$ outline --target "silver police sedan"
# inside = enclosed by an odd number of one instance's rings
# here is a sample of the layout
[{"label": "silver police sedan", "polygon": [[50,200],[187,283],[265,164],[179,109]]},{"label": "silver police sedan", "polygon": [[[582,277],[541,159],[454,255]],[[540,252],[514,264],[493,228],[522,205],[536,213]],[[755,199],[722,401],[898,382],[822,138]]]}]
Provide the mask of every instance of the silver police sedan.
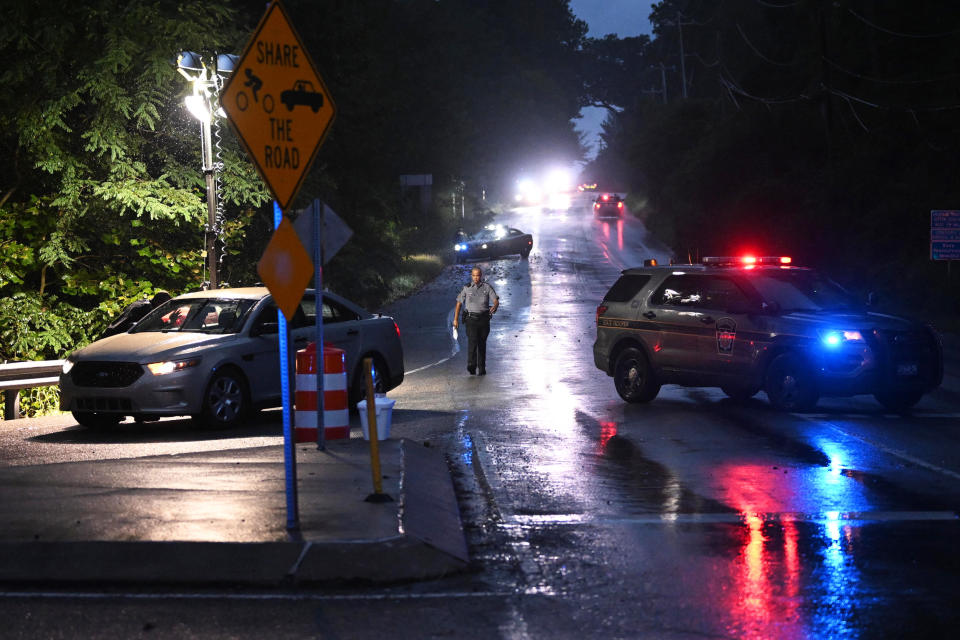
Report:
[{"label": "silver police sedan", "polygon": [[[281,405],[278,345],[278,309],[266,287],[255,287],[193,292],[173,298],[145,316],[129,332],[104,338],[72,353],[67,359],[60,377],[61,409],[71,411],[78,423],[91,428],[109,428],[131,415],[139,422],[165,416],[191,415],[196,422],[209,427],[226,427],[237,423],[255,409]],[[374,386],[380,394],[398,386],[404,378],[403,356],[398,327],[392,318],[372,314],[340,296],[323,291],[324,341],[345,351],[351,405],[362,398],[365,388],[362,377],[362,360],[370,356],[374,362]],[[315,335],[315,290],[307,290],[289,326],[289,336],[296,349],[303,349]]]}]

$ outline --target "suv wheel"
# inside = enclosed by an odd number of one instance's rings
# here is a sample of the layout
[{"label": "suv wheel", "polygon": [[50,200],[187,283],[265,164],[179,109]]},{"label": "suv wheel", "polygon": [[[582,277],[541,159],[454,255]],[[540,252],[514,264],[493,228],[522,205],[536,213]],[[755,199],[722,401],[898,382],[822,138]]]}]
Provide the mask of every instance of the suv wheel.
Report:
[{"label": "suv wheel", "polygon": [[204,426],[211,428],[227,428],[232,427],[241,422],[248,412],[249,398],[244,381],[241,375],[227,368],[215,374],[211,380],[203,397],[202,414],[193,417]]},{"label": "suv wheel", "polygon": [[625,401],[632,403],[647,403],[656,397],[660,389],[660,385],[657,381],[645,355],[639,348],[626,348],[618,357],[614,369],[614,381],[617,392]]},{"label": "suv wheel", "polygon": [[891,392],[882,392],[874,394],[875,399],[888,410],[897,413],[902,413],[907,411],[919,402],[923,394],[921,391],[893,391]]},{"label": "suv wheel", "polygon": [[108,413],[89,412],[81,411],[72,411],[72,415],[78,424],[87,428],[97,430],[106,430],[117,426],[124,416]]},{"label": "suv wheel", "polygon": [[808,411],[815,406],[819,398],[814,372],[802,358],[795,354],[787,353],[775,357],[768,367],[764,389],[770,402],[776,409],[784,411]]}]

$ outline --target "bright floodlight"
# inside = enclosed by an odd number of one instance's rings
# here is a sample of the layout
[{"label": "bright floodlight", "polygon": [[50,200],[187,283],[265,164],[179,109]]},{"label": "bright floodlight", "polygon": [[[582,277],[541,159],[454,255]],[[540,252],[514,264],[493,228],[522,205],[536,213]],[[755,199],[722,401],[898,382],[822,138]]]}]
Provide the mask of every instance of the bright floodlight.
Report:
[{"label": "bright floodlight", "polygon": [[202,122],[207,122],[212,118],[206,101],[202,95],[192,94],[185,97],[185,104],[188,110],[194,117]]}]

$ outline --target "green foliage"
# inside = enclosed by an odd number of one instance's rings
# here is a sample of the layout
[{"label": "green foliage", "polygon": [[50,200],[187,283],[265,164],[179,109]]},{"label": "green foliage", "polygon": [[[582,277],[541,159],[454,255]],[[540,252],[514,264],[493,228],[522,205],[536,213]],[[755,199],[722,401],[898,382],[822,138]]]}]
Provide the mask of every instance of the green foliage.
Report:
[{"label": "green foliage", "polygon": [[35,293],[18,293],[0,299],[0,361],[23,361],[57,359],[65,357],[70,351],[91,341],[94,337],[90,332],[90,326],[102,324],[102,311],[98,309],[86,312],[50,296],[42,297]]},{"label": "green foliage", "polygon": [[[21,417],[28,418],[59,414],[59,388],[55,386],[46,386],[19,390],[19,407]],[[4,413],[6,402],[6,394],[0,394],[0,415]]]}]

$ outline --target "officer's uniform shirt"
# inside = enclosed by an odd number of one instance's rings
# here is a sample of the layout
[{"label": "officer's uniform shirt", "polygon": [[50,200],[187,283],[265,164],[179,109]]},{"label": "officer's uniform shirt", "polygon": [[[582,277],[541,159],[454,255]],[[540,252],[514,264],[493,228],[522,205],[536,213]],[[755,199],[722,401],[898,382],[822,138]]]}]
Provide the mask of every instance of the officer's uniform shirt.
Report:
[{"label": "officer's uniform shirt", "polygon": [[493,288],[486,281],[482,281],[476,285],[472,282],[464,286],[457,298],[457,300],[468,313],[478,313],[487,312],[494,302],[500,300]]}]

